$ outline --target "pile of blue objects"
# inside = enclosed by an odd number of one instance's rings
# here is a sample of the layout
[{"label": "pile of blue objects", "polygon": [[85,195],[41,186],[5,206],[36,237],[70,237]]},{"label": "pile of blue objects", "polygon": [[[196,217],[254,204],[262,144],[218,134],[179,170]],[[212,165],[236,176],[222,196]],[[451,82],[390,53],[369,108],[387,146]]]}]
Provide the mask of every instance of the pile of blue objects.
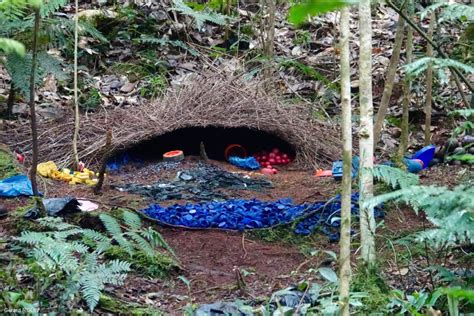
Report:
[{"label": "pile of blue objects", "polygon": [[228,158],[229,163],[242,169],[249,170],[259,170],[261,167],[257,160],[254,157],[250,156],[252,157],[243,158],[235,156],[232,156]]},{"label": "pile of blue objects", "polygon": [[[295,234],[309,235],[317,229],[327,235],[331,241],[339,241],[340,212],[341,206],[340,195],[326,202],[308,203],[295,205],[291,199],[281,199],[274,202],[261,201],[257,199],[250,200],[234,199],[218,202],[205,202],[193,204],[189,203],[184,205],[177,204],[167,207],[163,207],[157,204],[153,204],[141,211],[147,216],[168,225],[192,228],[209,228],[241,231],[253,229],[261,229],[294,222],[300,218],[294,229]],[[352,197],[352,213],[357,216],[359,212],[358,202],[359,196],[356,192]],[[383,213],[379,206],[375,210],[375,217],[382,217]]]}]

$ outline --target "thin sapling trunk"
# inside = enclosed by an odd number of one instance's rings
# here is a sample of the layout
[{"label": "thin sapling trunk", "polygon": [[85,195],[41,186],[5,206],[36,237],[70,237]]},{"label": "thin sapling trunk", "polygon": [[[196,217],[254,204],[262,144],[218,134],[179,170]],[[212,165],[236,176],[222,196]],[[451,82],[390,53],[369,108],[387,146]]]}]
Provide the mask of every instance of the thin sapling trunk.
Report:
[{"label": "thin sapling trunk", "polygon": [[80,125],[80,120],[78,98],[78,21],[79,17],[78,12],[78,0],[75,0],[75,16],[74,21],[75,19],[74,40],[74,88],[73,86],[74,94],[74,103],[75,121],[75,125],[72,144],[73,149],[74,163],[74,169],[78,170],[79,164],[79,159],[77,145],[79,133]]},{"label": "thin sapling trunk", "polygon": [[350,54],[349,45],[350,27],[349,29],[350,13],[349,8],[346,7],[341,10],[340,25],[341,32],[340,39],[340,46],[341,54],[340,58],[341,76],[341,95],[342,117],[343,160],[342,192],[340,244],[339,269],[340,287],[339,299],[341,303],[341,316],[349,316],[349,295],[351,275],[350,251],[351,241],[350,231],[351,227],[351,192],[352,170],[352,131],[351,108],[350,77]]},{"label": "thin sapling trunk", "polygon": [[[424,141],[425,147],[431,143],[431,125],[432,105],[433,83],[433,69],[430,63],[426,71],[426,89],[425,114],[425,122]],[[435,11],[432,11],[430,18],[430,23],[428,33],[428,38],[433,41],[433,34],[435,26],[436,16]],[[433,57],[433,48],[431,44],[427,42],[427,57]]]},{"label": "thin sapling trunk", "polygon": [[[404,156],[408,146],[409,128],[409,108],[410,104],[411,84],[411,78],[405,74],[403,85],[403,89],[402,108],[403,110],[401,126],[401,132],[399,148],[399,154],[400,162]],[[408,64],[412,62],[413,56],[413,28],[408,27],[407,33],[406,44],[406,57],[405,63]],[[413,0],[409,0],[408,9],[408,13],[410,17],[414,15]]]},{"label": "thin sapling trunk", "polygon": [[377,114],[374,127],[374,148],[380,139],[381,134],[384,120],[388,111],[390,100],[392,93],[396,72],[398,67],[399,58],[404,36],[405,27],[405,23],[403,19],[399,17],[395,38],[392,55],[390,61],[387,72],[383,93],[380,104]]},{"label": "thin sapling trunk", "polygon": [[359,67],[360,109],[359,143],[360,153],[360,182],[359,186],[360,196],[360,220],[361,256],[364,263],[371,269],[375,263],[375,223],[373,207],[367,207],[364,202],[373,197],[373,176],[371,170],[373,167],[374,145],[373,130],[373,110],[372,87],[372,43],[371,10],[371,0],[361,0],[359,3],[359,23],[360,45]]}]

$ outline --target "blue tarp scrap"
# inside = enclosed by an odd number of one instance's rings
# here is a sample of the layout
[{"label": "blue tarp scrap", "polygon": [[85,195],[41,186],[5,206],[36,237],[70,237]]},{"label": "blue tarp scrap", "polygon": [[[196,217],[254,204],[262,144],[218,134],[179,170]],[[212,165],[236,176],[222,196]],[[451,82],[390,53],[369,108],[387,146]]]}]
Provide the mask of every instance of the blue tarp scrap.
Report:
[{"label": "blue tarp scrap", "polygon": [[250,156],[252,157],[243,158],[235,156],[232,156],[228,158],[229,163],[242,169],[249,170],[257,170],[261,167],[257,160],[254,157]]},{"label": "blue tarp scrap", "polygon": [[26,196],[32,196],[33,194],[31,182],[27,176],[23,175],[18,175],[11,177],[7,178],[0,181],[0,197],[15,197],[23,195]]},{"label": "blue tarp scrap", "polygon": [[[295,226],[295,233],[306,235],[312,233],[317,227],[329,237],[331,241],[339,240],[338,229],[340,222],[340,196],[337,196],[329,202],[308,203],[295,205],[291,199],[281,199],[274,202],[266,202],[255,199],[251,200],[233,199],[222,202],[207,202],[181,205],[177,204],[167,207],[153,204],[141,211],[148,216],[169,225],[193,228],[211,228],[242,231],[248,229],[260,229],[282,224],[288,224],[311,213]],[[358,194],[354,193],[352,197],[352,214],[357,215],[359,211],[358,206]],[[376,207],[376,216],[381,217],[384,213]]]}]

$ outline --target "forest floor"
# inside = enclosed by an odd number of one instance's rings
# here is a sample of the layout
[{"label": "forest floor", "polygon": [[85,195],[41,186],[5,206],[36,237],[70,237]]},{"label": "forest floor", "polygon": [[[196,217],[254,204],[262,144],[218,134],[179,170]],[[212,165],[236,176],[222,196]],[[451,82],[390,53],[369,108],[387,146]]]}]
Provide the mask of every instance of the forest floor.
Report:
[{"label": "forest floor", "polygon": [[[109,294],[122,301],[150,305],[170,315],[181,314],[185,305],[208,303],[219,301],[232,301],[238,298],[254,302],[263,302],[275,291],[295,285],[304,280],[317,280],[314,270],[324,264],[335,269],[336,263],[320,255],[314,255],[313,250],[328,250],[337,252],[338,244],[329,242],[326,236],[317,232],[305,237],[297,235],[287,228],[264,229],[257,232],[230,232],[215,230],[198,230],[164,227],[147,220],[160,233],[174,250],[179,260],[179,269],[164,279],[158,279],[141,276],[132,272],[126,282],[126,286],[106,289]],[[429,275],[424,269],[426,263],[422,252],[410,253],[411,260],[402,261],[407,252],[399,248],[391,250],[387,241],[393,241],[425,228],[429,225],[422,214],[418,215],[408,207],[397,208],[390,204],[385,207],[385,216],[378,230],[378,251],[386,257],[380,260],[380,271],[388,286],[410,290],[425,288],[429,282]],[[173,179],[177,170],[156,171],[154,162],[144,165],[127,166],[109,175],[101,196],[93,195],[90,188],[80,185],[65,185],[61,182],[46,180],[40,184],[42,189],[49,197],[71,196],[99,203],[101,212],[121,206],[141,209],[153,201],[134,194],[120,192],[110,185],[130,182],[146,184]],[[229,190],[225,192],[234,198],[240,198],[268,200],[290,197],[297,203],[326,200],[337,194],[339,183],[331,178],[316,178],[312,172],[281,170],[279,174],[270,177],[275,187],[261,192],[245,190]],[[473,167],[446,165],[439,165],[422,172],[421,183],[452,186],[473,175]],[[31,203],[27,197],[1,201],[10,212],[23,205]],[[10,235],[14,217],[10,216],[0,220],[0,235]],[[243,172],[224,162],[210,162],[232,172]],[[185,169],[197,164],[195,159],[187,158],[180,168]],[[191,201],[173,200],[162,204],[185,203]],[[250,177],[263,177],[255,172],[246,172]]]}]

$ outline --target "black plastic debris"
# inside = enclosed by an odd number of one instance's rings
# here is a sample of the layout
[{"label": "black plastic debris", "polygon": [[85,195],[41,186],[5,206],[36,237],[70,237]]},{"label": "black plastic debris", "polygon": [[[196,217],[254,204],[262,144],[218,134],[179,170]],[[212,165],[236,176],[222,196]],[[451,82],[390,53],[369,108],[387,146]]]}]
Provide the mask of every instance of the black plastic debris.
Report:
[{"label": "black plastic debris", "polygon": [[[80,204],[78,200],[74,198],[64,197],[66,198],[57,198],[43,199],[43,204],[48,215],[51,216],[56,216],[63,215],[71,213],[80,212],[79,206]],[[30,219],[34,219],[38,218],[40,214],[39,210],[37,206],[29,210],[23,217]]]},{"label": "black plastic debris", "polygon": [[167,183],[157,183],[150,185],[128,184],[116,187],[121,191],[124,191],[143,195],[158,201],[181,199],[194,200],[198,201],[221,200],[228,198],[226,194],[220,190],[224,188],[246,190],[256,190],[258,191],[273,188],[272,182],[266,179],[254,179],[237,174],[232,173],[211,165],[201,163],[195,168],[179,171],[174,181]]},{"label": "black plastic debris", "polygon": [[231,302],[217,302],[210,304],[204,304],[200,306],[195,312],[194,310],[194,316],[219,316],[223,315],[228,316],[252,316],[253,313],[246,311],[238,306],[238,304]]}]

